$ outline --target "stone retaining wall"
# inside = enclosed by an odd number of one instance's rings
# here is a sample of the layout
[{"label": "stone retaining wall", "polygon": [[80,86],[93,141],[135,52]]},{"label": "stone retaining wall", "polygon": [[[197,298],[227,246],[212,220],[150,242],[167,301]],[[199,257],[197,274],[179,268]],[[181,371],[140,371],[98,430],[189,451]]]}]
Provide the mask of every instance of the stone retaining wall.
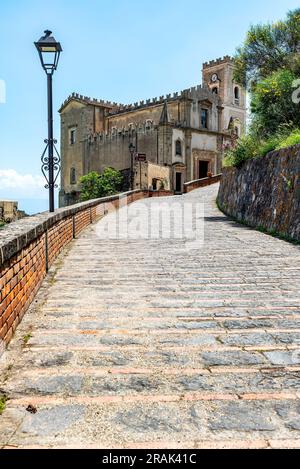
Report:
[{"label": "stone retaining wall", "polygon": [[[90,224],[114,209],[119,207],[120,198],[118,195],[81,203],[65,208],[56,210],[53,214],[47,212],[12,223],[0,231],[0,344],[8,344],[17,326],[31,303],[41,284],[49,268],[60,253],[71,240],[77,237],[80,232]],[[171,195],[165,191],[158,191],[154,193],[136,190],[121,195],[126,198],[128,203],[150,196]]]},{"label": "stone retaining wall", "polygon": [[221,178],[221,174],[214,176],[200,179],[191,181],[186,183],[184,183],[184,193],[187,193],[193,190],[210,185],[219,182]]},{"label": "stone retaining wall", "polygon": [[265,230],[300,242],[300,144],[296,146],[272,152],[263,157],[250,160],[239,168],[224,168],[218,196],[219,207],[228,215],[251,226]]}]

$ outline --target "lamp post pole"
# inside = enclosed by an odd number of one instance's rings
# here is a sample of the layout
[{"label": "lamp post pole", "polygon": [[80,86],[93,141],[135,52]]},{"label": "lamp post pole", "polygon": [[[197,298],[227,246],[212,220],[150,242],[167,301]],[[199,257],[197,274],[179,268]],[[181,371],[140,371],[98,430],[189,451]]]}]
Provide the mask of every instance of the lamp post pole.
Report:
[{"label": "lamp post pole", "polygon": [[42,172],[47,182],[46,187],[49,191],[49,212],[55,212],[54,192],[57,178],[60,171],[60,157],[55,145],[57,142],[53,137],[53,109],[52,86],[52,77],[54,72],[57,68],[60,54],[62,50],[61,44],[55,40],[50,30],[45,30],[43,36],[34,44],[39,54],[41,64],[47,76],[47,93],[48,115],[48,139],[45,140],[46,146],[41,158],[42,166]]},{"label": "lamp post pole", "polygon": [[132,190],[134,189],[133,184],[134,186],[134,159],[135,147],[131,142],[129,146],[129,150],[131,157],[130,175],[130,189]]},{"label": "lamp post pole", "polygon": [[54,188],[55,184],[54,177],[54,163],[53,159],[54,155],[53,126],[53,110],[52,87],[52,74],[47,74],[47,84],[48,106],[48,152],[49,174],[49,211],[53,213],[55,209],[54,196]]}]

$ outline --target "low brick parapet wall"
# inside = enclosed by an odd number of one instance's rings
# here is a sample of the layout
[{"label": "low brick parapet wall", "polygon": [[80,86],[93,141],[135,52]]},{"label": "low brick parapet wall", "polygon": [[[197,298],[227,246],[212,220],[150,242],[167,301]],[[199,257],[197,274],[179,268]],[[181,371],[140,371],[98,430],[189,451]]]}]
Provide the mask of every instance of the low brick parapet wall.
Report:
[{"label": "low brick parapet wall", "polygon": [[[8,344],[16,328],[35,296],[49,268],[63,249],[86,227],[110,211],[119,208],[120,202],[126,197],[128,204],[140,199],[153,196],[154,192],[137,190],[122,194],[80,203],[75,205],[57,210],[53,213],[46,212],[12,223],[0,231],[0,344]],[[171,195],[165,191],[158,191],[154,196]]]},{"label": "low brick parapet wall", "polygon": [[188,182],[184,183],[184,193],[187,193],[193,190],[213,184],[219,182],[221,179],[222,174],[219,174],[214,176],[195,180]]}]

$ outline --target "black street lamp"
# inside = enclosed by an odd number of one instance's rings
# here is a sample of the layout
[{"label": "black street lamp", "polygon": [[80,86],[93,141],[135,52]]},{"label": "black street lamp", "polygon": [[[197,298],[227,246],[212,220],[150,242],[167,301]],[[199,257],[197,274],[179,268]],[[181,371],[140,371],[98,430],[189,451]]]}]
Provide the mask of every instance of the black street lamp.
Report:
[{"label": "black street lamp", "polygon": [[131,162],[130,179],[130,187],[132,191],[134,189],[133,184],[134,186],[134,157],[136,148],[133,144],[132,141],[129,146],[129,150],[131,157]]},{"label": "black street lamp", "polygon": [[[53,137],[53,111],[52,88],[52,77],[54,72],[57,68],[60,54],[62,50],[60,43],[55,41],[51,31],[46,30],[44,36],[41,37],[38,42],[34,43],[38,51],[41,63],[42,66],[47,76],[48,113],[48,139],[45,140],[46,146],[41,158],[42,164],[42,172],[47,182],[46,187],[49,191],[49,211],[54,213],[54,189],[56,186],[56,181],[60,171],[60,157],[55,145],[57,142]],[[48,149],[48,157],[46,154]]]}]

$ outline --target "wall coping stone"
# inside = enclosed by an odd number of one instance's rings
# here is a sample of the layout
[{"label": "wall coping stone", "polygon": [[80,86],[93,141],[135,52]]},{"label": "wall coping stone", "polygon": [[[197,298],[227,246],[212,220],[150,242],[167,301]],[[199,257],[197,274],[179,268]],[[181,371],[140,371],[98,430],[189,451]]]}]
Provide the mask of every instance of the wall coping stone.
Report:
[{"label": "wall coping stone", "polygon": [[189,181],[183,184],[184,189],[184,193],[187,193],[189,188],[195,186],[194,189],[215,183],[219,182],[221,180],[222,174],[221,172],[220,174],[214,175],[213,176],[200,179],[196,179],[191,181]]},{"label": "wall coping stone", "polygon": [[100,204],[108,203],[118,199],[127,197],[134,194],[142,192],[145,193],[149,191],[138,189],[123,193],[78,203],[74,205],[58,209],[53,213],[45,212],[13,222],[4,227],[0,232],[0,267],[6,262],[23,249],[31,242],[46,232],[50,228],[62,220],[70,216],[73,216],[86,209],[94,207]]}]

